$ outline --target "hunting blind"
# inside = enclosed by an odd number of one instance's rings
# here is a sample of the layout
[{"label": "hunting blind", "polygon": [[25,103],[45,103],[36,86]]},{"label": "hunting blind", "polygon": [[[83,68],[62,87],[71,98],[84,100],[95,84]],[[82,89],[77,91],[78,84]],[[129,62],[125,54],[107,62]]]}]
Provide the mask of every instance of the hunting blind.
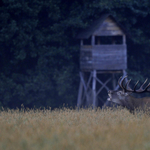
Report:
[{"label": "hunting blind", "polygon": [[[125,76],[127,67],[127,55],[126,36],[126,32],[124,28],[120,25],[112,15],[106,14],[101,16],[98,20],[94,21],[91,26],[82,31],[78,34],[77,38],[80,39],[80,83],[77,102],[77,106],[80,107],[85,101],[87,106],[88,105],[93,105],[93,107],[97,106],[98,97],[100,97],[100,92],[104,89],[108,90],[111,89],[107,86],[108,82],[112,82],[113,88],[113,89],[117,89],[118,87],[115,82],[115,74],[120,73],[122,73],[124,77]],[[98,74],[102,74],[104,75],[109,73],[111,76],[111,78],[108,78],[105,82],[98,77]],[[101,84],[98,87],[97,84]]]}]

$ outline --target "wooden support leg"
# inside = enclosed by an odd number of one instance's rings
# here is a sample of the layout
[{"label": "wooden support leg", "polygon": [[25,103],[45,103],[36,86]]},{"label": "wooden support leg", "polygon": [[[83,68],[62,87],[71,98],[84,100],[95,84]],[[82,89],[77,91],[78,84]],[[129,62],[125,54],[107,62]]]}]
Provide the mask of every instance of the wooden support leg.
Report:
[{"label": "wooden support leg", "polygon": [[96,70],[94,70],[93,73],[93,79],[92,88],[92,92],[93,104],[93,108],[97,107],[96,106]]},{"label": "wooden support leg", "polygon": [[[104,89],[106,89],[108,91],[109,89],[107,85],[112,79],[112,78],[110,78],[105,82],[103,83],[99,78],[98,80],[97,73],[99,73],[95,70],[94,70],[92,71],[91,71],[90,75],[86,74],[88,78],[87,77],[87,81],[85,78],[85,74],[83,74],[87,72],[80,72],[80,82],[78,94],[77,103],[77,107],[80,107],[83,103],[84,99],[86,102],[87,106],[92,105],[94,109],[97,105],[97,99],[99,94],[100,96],[100,92]],[[115,79],[115,73],[113,72],[112,76],[113,78],[113,90],[117,90],[119,89],[119,85],[116,86],[117,82]],[[124,78],[127,74],[125,70],[123,70],[122,73]],[[97,83],[101,85],[100,89],[96,89],[96,87]],[[99,87],[98,85],[97,87]]]},{"label": "wooden support leg", "polygon": [[82,96],[83,88],[83,84],[81,80],[80,82],[78,94],[77,105],[78,109],[82,104]]},{"label": "wooden support leg", "polygon": [[116,86],[115,74],[113,72],[112,77],[112,78],[113,90],[114,90]]}]

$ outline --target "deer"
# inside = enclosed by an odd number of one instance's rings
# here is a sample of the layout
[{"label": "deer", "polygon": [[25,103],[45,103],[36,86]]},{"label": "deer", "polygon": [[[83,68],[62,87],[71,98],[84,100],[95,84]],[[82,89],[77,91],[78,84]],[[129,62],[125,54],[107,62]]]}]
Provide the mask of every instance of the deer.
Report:
[{"label": "deer", "polygon": [[139,89],[137,89],[137,84],[138,86],[139,81],[137,81],[133,89],[132,88],[131,89],[129,85],[131,81],[131,79],[124,83],[127,76],[124,77],[120,77],[118,81],[118,84],[122,90],[116,91],[108,91],[108,96],[109,96],[107,100],[103,106],[102,108],[104,109],[108,107],[115,107],[115,108],[119,106],[119,107],[123,108],[127,108],[129,111],[134,113],[136,110],[140,110],[145,111],[148,109],[150,109],[150,97],[137,98],[131,95],[133,93],[141,93],[150,92],[149,86],[150,88],[150,83],[149,83],[146,85],[148,79],[146,79],[142,85],[141,85]]}]

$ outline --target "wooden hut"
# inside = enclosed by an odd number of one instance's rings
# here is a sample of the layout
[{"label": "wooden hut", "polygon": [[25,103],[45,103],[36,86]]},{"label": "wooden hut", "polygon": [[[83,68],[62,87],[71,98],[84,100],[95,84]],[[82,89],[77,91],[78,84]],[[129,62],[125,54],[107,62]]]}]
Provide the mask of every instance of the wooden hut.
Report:
[{"label": "wooden hut", "polygon": [[[98,96],[104,87],[107,91],[109,88],[106,84],[111,81],[112,81],[114,90],[115,89],[117,88],[115,84],[114,78],[114,74],[119,73],[123,73],[124,76],[126,74],[127,64],[127,53],[126,38],[126,34],[127,34],[124,28],[116,20],[112,15],[108,14],[104,14],[97,20],[92,23],[89,27],[82,31],[78,34],[77,38],[80,39],[80,84],[77,103],[78,106],[81,106],[84,100],[88,102],[88,99],[93,102],[88,103],[91,104],[95,107],[97,102],[97,96]],[[96,74],[103,74],[107,73],[111,73],[113,77],[112,79],[109,78],[105,83],[98,78]],[[96,88],[96,83],[101,84],[102,87],[99,89]],[[85,79],[85,75],[86,73],[90,73],[89,77]],[[90,97],[88,96],[91,95]]]}]

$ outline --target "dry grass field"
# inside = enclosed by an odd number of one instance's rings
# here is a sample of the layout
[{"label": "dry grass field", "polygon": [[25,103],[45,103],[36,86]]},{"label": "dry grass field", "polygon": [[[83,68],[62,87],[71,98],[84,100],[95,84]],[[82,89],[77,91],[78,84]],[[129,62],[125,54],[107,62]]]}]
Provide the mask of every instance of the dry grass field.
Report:
[{"label": "dry grass field", "polygon": [[150,118],[148,115],[140,113],[134,115],[129,113],[127,110],[118,110],[114,111],[108,110],[104,111],[100,110],[100,109],[96,111],[91,109],[87,109],[76,110],[64,108],[52,111],[48,110],[28,110],[24,111],[14,110],[0,111],[0,150],[150,150]]}]

